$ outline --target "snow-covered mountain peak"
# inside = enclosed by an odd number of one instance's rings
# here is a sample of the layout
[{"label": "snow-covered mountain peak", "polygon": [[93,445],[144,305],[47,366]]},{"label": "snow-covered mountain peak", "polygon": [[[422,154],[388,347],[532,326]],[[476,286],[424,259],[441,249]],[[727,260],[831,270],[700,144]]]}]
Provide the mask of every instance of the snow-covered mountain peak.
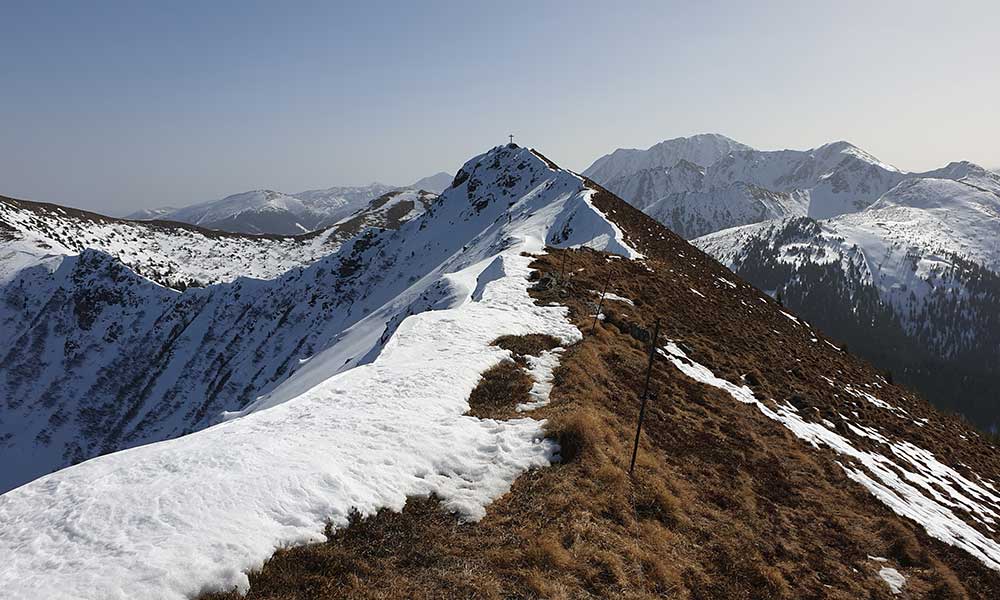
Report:
[{"label": "snow-covered mountain peak", "polygon": [[203,202],[177,209],[154,209],[139,211],[128,216],[132,219],[139,220],[156,219],[194,224],[205,228],[236,233],[285,235],[296,235],[326,228],[357,211],[365,208],[370,202],[387,193],[401,188],[376,182],[366,186],[345,186],[311,190],[290,194],[270,189],[257,189],[230,195],[220,199]]},{"label": "snow-covered mountain peak", "polygon": [[[258,395],[267,393],[306,363],[298,361],[336,346],[334,358],[309,360],[308,368],[324,365],[323,377],[371,360],[404,316],[461,301],[470,292],[453,275],[506,251],[540,251],[546,246],[585,245],[636,257],[617,230],[589,203],[593,191],[579,175],[560,169],[533,150],[502,145],[468,161],[444,196],[409,190],[386,193],[330,230],[289,239],[207,232],[190,226],[124,221],[21,201],[0,202],[0,225],[10,224],[2,247],[0,320],[14,341],[7,352],[0,352],[0,386],[25,401],[23,417],[0,423],[0,436],[11,450],[36,456],[21,473],[8,472],[0,488],[17,484],[53,468],[103,452],[170,437],[211,424],[220,412],[240,410]],[[146,281],[189,281],[192,276],[208,286],[178,293]],[[268,275],[268,281],[239,278],[247,274]],[[127,397],[137,408],[130,409],[115,398]],[[36,400],[42,395],[50,399],[42,410]],[[160,364],[161,352],[171,355],[168,365]],[[51,410],[61,415],[50,423]]]},{"label": "snow-covered mountain peak", "polygon": [[1000,172],[994,172],[974,163],[967,161],[950,162],[946,167],[918,174],[922,177],[927,178],[950,179],[960,181],[971,186],[1000,195]]},{"label": "snow-covered mountain peak", "polygon": [[[129,271],[105,253],[84,252],[53,272],[25,271],[0,306],[0,319],[15,338],[10,351],[0,358],[0,388],[13,392],[0,426],[3,454],[26,467],[2,482],[7,488],[72,462],[86,461],[3,494],[0,511],[6,518],[31,504],[34,514],[72,514],[68,521],[88,520],[91,536],[72,536],[57,523],[18,519],[17,534],[0,540],[0,554],[25,536],[50,540],[19,557],[20,583],[0,578],[15,597],[28,588],[49,599],[78,596],[184,598],[212,587],[246,586],[245,570],[261,563],[275,548],[319,536],[327,519],[343,526],[351,507],[369,513],[385,506],[401,508],[407,496],[437,494],[465,518],[474,518],[526,468],[549,464],[554,449],[534,419],[493,420],[468,416],[468,397],[483,372],[510,355],[490,342],[503,335],[546,334],[567,345],[581,339],[564,307],[538,306],[528,294],[530,255],[549,246],[594,248],[633,258],[640,256],[591,200],[603,193],[579,175],[559,168],[536,151],[509,143],[467,160],[448,189],[397,230],[366,228],[327,257],[270,281],[240,280],[181,293],[163,289],[139,277],[119,277],[107,264]],[[410,191],[383,196],[371,209],[400,212],[426,194]],[[47,566],[55,549],[79,559],[55,576]],[[110,508],[124,501],[130,515],[157,513],[157,519],[135,519]],[[94,546],[89,540],[113,532],[118,544]],[[291,483],[302,494],[290,505],[286,493]],[[156,554],[132,546],[157,540]],[[231,418],[217,427],[209,427],[224,413]],[[227,541],[237,531],[239,550]],[[168,572],[180,574],[167,580],[154,574]],[[200,518],[185,518],[193,508]]]},{"label": "snow-covered mountain peak", "polygon": [[449,187],[453,179],[453,175],[445,172],[439,172],[437,174],[419,179],[408,187],[414,189],[428,191],[434,193],[439,194]]},{"label": "snow-covered mountain peak", "polygon": [[980,176],[988,174],[989,170],[967,160],[949,162],[947,165],[939,169],[923,173],[924,176],[931,177],[942,177],[950,179],[959,179],[970,176]]},{"label": "snow-covered mountain peak", "polygon": [[752,148],[719,134],[699,134],[693,136],[670,139],[656,144],[645,150],[635,149],[618,149],[594,162],[583,174],[603,185],[610,180],[649,169],[673,167],[682,160],[706,167],[714,163],[734,151],[748,151]]},{"label": "snow-covered mountain peak", "polygon": [[403,228],[425,227],[424,223],[435,220],[440,207],[449,211],[459,211],[456,217],[473,229],[486,224],[486,229],[477,231],[476,240],[483,238],[520,239],[529,251],[537,251],[547,246],[565,247],[585,244],[592,248],[611,251],[630,256],[639,255],[619,241],[621,236],[588,200],[594,192],[583,177],[560,167],[534,149],[505,143],[467,161],[457,173],[451,186],[441,194],[437,203],[414,223]]},{"label": "snow-covered mountain peak", "polygon": [[[665,141],[645,151],[621,150],[599,159],[584,173],[606,188],[688,238],[733,226],[799,214],[822,218],[862,210],[908,175],[846,141],[838,141],[807,150],[760,151],[715,133]],[[761,205],[758,200],[765,191],[773,200]]]},{"label": "snow-covered mountain peak", "polygon": [[825,144],[811,151],[818,157],[824,160],[831,160],[836,161],[845,157],[854,158],[866,163],[873,165],[890,172],[902,172],[897,168],[884,162],[850,142],[842,140]]},{"label": "snow-covered mountain peak", "polygon": [[293,206],[301,206],[301,201],[294,197],[269,189],[257,189],[230,195],[220,200],[206,202],[183,208],[171,214],[169,218],[200,225],[238,216],[245,212],[270,208],[287,208]]},{"label": "snow-covered mountain peak", "polygon": [[[647,152],[662,157],[678,156],[678,160],[686,160],[702,166],[708,166],[730,152],[752,150],[752,148],[723,135],[714,132],[670,139],[660,142],[650,147]],[[666,162],[661,162],[661,166],[668,166],[670,162],[668,158]]]},{"label": "snow-covered mountain peak", "polygon": [[866,210],[874,211],[893,206],[903,206],[928,210],[965,210],[973,208],[984,211],[984,217],[1000,220],[1000,196],[989,190],[985,190],[964,179],[957,180],[926,177],[905,180],[890,190]]}]

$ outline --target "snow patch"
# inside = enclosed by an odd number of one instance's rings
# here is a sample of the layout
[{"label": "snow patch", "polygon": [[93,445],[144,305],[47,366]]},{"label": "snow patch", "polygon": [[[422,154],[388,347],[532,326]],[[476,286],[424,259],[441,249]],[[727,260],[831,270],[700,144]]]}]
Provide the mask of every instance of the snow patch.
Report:
[{"label": "snow patch", "polygon": [[[630,306],[634,307],[634,303],[631,299],[615,294],[611,292],[605,292],[603,296],[605,300],[611,300],[621,302]],[[596,291],[593,291],[594,294],[600,296],[601,294]]]},{"label": "snow patch", "polygon": [[559,365],[564,348],[556,348],[550,351],[544,351],[537,357],[528,355],[527,360],[529,367],[528,372],[535,382],[529,392],[530,402],[519,404],[516,408],[517,412],[531,411],[547,405],[550,401],[550,396],[553,386],[553,376],[555,368]]},{"label": "snow patch", "polygon": [[897,570],[890,567],[882,567],[878,573],[879,577],[888,585],[892,593],[895,595],[902,593],[902,590],[906,583],[906,578]]}]

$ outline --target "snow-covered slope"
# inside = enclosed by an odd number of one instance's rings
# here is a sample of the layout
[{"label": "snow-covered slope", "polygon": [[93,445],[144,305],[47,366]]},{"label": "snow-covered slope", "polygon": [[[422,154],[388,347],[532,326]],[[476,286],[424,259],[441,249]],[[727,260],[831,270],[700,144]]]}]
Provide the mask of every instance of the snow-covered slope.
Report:
[{"label": "snow-covered slope", "polygon": [[[19,239],[2,243],[5,247],[29,245],[29,252],[16,253],[1,260],[0,325],[9,344],[0,351],[0,397],[4,398],[0,421],[0,448],[13,462],[0,472],[0,492],[64,465],[106,452],[179,435],[211,424],[222,411],[239,409],[298,369],[299,360],[331,345],[343,329],[366,314],[351,288],[343,283],[341,263],[329,256],[308,268],[297,267],[267,282],[226,272],[231,281],[179,293],[143,278],[106,251],[87,249],[77,255],[36,256],[40,241]],[[393,230],[423,212],[435,197],[422,192],[406,191],[387,194],[339,225],[318,235],[288,241],[289,260],[305,261],[337,250],[342,243],[360,235],[361,244],[383,229]],[[162,239],[142,237],[148,226],[107,220],[86,230],[115,242],[125,236],[141,251]],[[227,251],[237,255],[256,248],[259,239],[225,236]],[[172,248],[190,248],[204,237],[166,237]],[[223,266],[233,258],[221,253],[214,257]],[[168,228],[151,225],[158,234],[173,235]]]},{"label": "snow-covered slope", "polygon": [[[966,182],[943,179],[920,178],[904,181],[884,195],[864,211],[819,221],[825,239],[841,247],[858,246],[871,260],[872,271],[888,271],[890,266],[898,271],[900,254],[918,252],[922,255],[956,255],[983,265],[993,270],[1000,269],[1000,195],[980,189]],[[730,263],[750,238],[777,227],[778,223],[761,223],[704,236],[694,241],[696,245],[709,250],[713,256],[722,257],[724,263]]]},{"label": "snow-covered slope", "polygon": [[[579,176],[552,167],[534,151],[509,145],[471,159],[459,172],[452,187],[419,217],[392,231],[369,231],[324,260],[271,282],[241,281],[177,294],[144,283],[104,254],[86,253],[55,277],[87,283],[73,286],[100,307],[96,315],[85,310],[87,329],[106,338],[130,334],[134,323],[152,323],[171,343],[151,365],[164,372],[190,372],[193,358],[204,372],[174,386],[153,381],[103,396],[103,403],[81,394],[75,406],[60,405],[60,395],[5,409],[7,456],[29,457],[21,431],[48,421],[50,443],[66,440],[66,433],[104,419],[103,408],[115,415],[96,429],[126,432],[145,420],[150,428],[139,442],[170,436],[192,412],[207,421],[222,408],[211,400],[242,371],[251,374],[262,354],[269,368],[283,364],[285,383],[223,424],[179,438],[100,457],[42,478],[0,496],[0,554],[7,559],[0,571],[0,585],[10,597],[185,598],[207,587],[247,586],[245,570],[261,564],[277,546],[320,538],[326,519],[342,526],[351,507],[369,513],[382,506],[401,507],[407,495],[436,493],[468,518],[479,518],[486,502],[504,492],[519,471],[549,462],[554,450],[534,420],[492,421],[465,416],[468,395],[483,371],[510,354],[488,344],[502,334],[548,333],[569,344],[581,336],[560,307],[539,307],[527,296],[529,252],[541,252],[546,245],[590,247],[638,257],[591,202],[592,191]],[[29,350],[37,360],[73,349],[54,374],[103,352],[101,348],[45,343]],[[57,286],[53,278],[35,272],[25,286]],[[296,340],[283,332],[310,330],[322,332]],[[79,302],[69,301],[62,312],[68,320]],[[7,367],[7,377],[25,375],[21,367]],[[65,328],[56,319],[46,318],[55,331]],[[53,418],[35,408],[51,404]],[[223,353],[240,346],[247,356]],[[39,334],[24,337],[30,347]],[[159,316],[158,305],[173,311]]]},{"label": "snow-covered slope", "polygon": [[[271,279],[295,267],[308,264],[336,250],[345,238],[345,228],[355,232],[357,228],[334,225],[311,234],[294,236],[244,235],[208,230],[176,222],[158,221],[145,222],[124,220],[61,206],[0,197],[0,277],[15,264],[20,268],[52,258],[75,254],[89,248],[110,254],[138,273],[160,284],[173,287],[182,287],[232,281],[239,277]],[[361,214],[367,224],[382,226],[381,219],[391,217],[399,221],[417,215],[435,196],[410,190],[403,192],[391,192],[367,203],[365,207],[342,221],[356,221]],[[410,207],[400,215],[395,215],[403,206]],[[392,215],[386,210],[399,205]]]},{"label": "snow-covered slope", "polygon": [[134,213],[127,218],[138,220],[165,220],[187,223],[208,229],[249,234],[296,235],[328,228],[367,206],[373,200],[390,192],[404,190],[439,193],[451,185],[453,176],[443,172],[419,180],[410,186],[401,187],[375,183],[365,186],[341,186],[289,194],[271,190],[254,190],[231,195],[224,198],[180,208],[148,209]]},{"label": "snow-covered slope", "polygon": [[434,193],[439,194],[449,187],[453,180],[453,175],[445,172],[440,172],[431,176],[425,177],[408,186],[410,189],[423,190]]},{"label": "snow-covered slope", "polygon": [[294,235],[309,232],[330,226],[365,206],[374,199],[398,188],[378,183],[366,186],[354,187],[337,187],[306,191],[291,195],[271,190],[256,190],[232,195],[225,198],[185,207],[161,215],[157,218],[194,224],[206,228],[240,233]]},{"label": "snow-covered slope", "polygon": [[8,232],[0,242],[0,265],[8,264],[16,253],[25,261],[41,261],[49,257],[73,255],[89,248],[108,253],[145,277],[167,286],[201,285],[234,280],[238,277],[272,278],[289,269],[312,261],[336,249],[326,246],[327,236],[304,237],[250,236],[210,231],[179,223],[127,221],[50,204],[37,203],[0,197],[0,226]]},{"label": "snow-covered slope", "polygon": [[[820,221],[801,219],[761,223],[714,233],[695,240],[695,244],[762,288],[781,293],[786,303],[830,333],[872,353],[869,358],[907,376],[907,369],[918,371],[917,359],[929,356],[947,363],[938,367],[953,374],[913,372],[911,382],[935,385],[948,379],[976,376],[980,383],[965,382],[969,390],[964,398],[955,397],[948,389],[921,388],[929,397],[948,407],[961,410],[986,427],[1000,421],[1000,406],[989,382],[1000,382],[1000,285],[1000,195],[988,188],[996,181],[977,172],[971,176],[951,172],[962,180],[915,178],[900,183],[863,211]],[[854,322],[835,315],[855,314]]]},{"label": "snow-covered slope", "polygon": [[739,182],[726,186],[671,193],[661,197],[642,207],[644,212],[683,236],[689,238],[726,228],[778,218],[793,216],[802,216],[807,213],[809,201],[808,193],[796,191],[790,193],[774,192],[756,185]]}]

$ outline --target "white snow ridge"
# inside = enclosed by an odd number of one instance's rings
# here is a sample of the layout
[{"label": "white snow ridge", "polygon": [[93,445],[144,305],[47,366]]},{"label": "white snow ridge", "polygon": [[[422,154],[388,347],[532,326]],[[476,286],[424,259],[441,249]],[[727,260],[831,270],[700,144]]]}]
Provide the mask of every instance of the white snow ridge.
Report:
[{"label": "white snow ridge", "polygon": [[[361,256],[373,279],[365,297],[374,305],[370,315],[346,332],[342,342],[317,355],[269,395],[230,420],[182,437],[105,455],[45,476],[0,496],[0,558],[0,594],[6,599],[132,598],[181,599],[212,589],[248,588],[247,571],[259,566],[279,547],[323,539],[324,524],[344,525],[352,508],[369,515],[385,506],[400,511],[408,496],[437,495],[463,518],[475,520],[525,469],[548,464],[558,449],[542,435],[543,422],[528,418],[500,421],[466,416],[468,398],[481,373],[505,358],[508,352],[489,344],[502,334],[552,334],[565,345],[580,340],[580,332],[567,320],[564,306],[536,306],[527,293],[530,258],[522,252],[541,252],[547,244],[562,246],[589,245],[635,258],[620,234],[588,201],[591,192],[575,174],[552,169],[530,150],[505,145],[469,161],[458,174],[465,179],[445,193],[424,216],[407,223],[397,232],[382,232]],[[549,378],[558,352],[533,366]],[[387,293],[399,281],[412,283],[401,293]],[[542,380],[536,398],[543,402],[548,395]],[[375,260],[393,261],[383,270]]]}]

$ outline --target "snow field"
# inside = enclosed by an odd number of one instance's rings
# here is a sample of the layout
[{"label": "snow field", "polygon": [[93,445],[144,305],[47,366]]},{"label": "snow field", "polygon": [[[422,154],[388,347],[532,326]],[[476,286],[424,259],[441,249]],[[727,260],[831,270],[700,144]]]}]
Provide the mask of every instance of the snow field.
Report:
[{"label": "snow field", "polygon": [[9,598],[184,598],[207,589],[248,588],[246,571],[257,567],[279,547],[321,540],[326,521],[342,527],[352,507],[370,515],[383,506],[400,511],[408,496],[439,495],[447,508],[472,521],[483,516],[488,502],[507,491],[513,479],[527,468],[547,465],[558,448],[542,436],[542,422],[524,418],[505,422],[464,417],[468,396],[483,371],[504,358],[506,352],[488,344],[500,334],[546,333],[572,344],[581,334],[565,318],[565,308],[535,306],[527,293],[528,257],[503,255],[504,276],[488,283],[481,299],[450,310],[426,312],[406,319],[376,361],[336,376],[293,400],[187,436],[100,457],[37,480],[0,497],[0,519],[5,525],[0,552],[6,559],[0,573],[0,586]]}]

